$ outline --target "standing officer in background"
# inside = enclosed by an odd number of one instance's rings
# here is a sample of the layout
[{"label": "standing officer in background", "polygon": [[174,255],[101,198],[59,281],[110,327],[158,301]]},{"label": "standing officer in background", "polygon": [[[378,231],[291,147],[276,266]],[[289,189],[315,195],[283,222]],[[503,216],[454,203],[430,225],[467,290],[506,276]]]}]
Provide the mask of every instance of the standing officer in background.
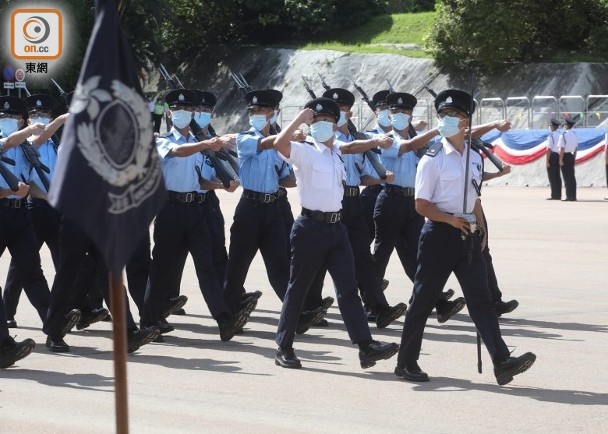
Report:
[{"label": "standing officer in background", "polygon": [[[338,149],[334,147],[336,123],[340,118],[340,109],[332,99],[316,98],[306,104],[305,108],[277,137],[274,145],[282,157],[294,167],[302,213],[295,222],[291,234],[291,267],[289,284],[280,316],[276,339],[278,347],[275,359],[277,365],[287,368],[301,368],[301,363],[294,352],[293,343],[301,309],[310,286],[318,270],[325,264],[333,279],[339,307],[351,341],[359,346],[359,356],[362,369],[374,366],[376,361],[392,357],[398,350],[397,344],[387,344],[372,340],[362,304],[357,292],[353,256],[346,228],[341,221],[341,210],[344,194],[345,168]],[[314,145],[291,141],[292,135],[303,122],[310,125]]]},{"label": "standing officer in background", "polygon": [[165,99],[170,108],[173,127],[166,137],[157,138],[157,149],[161,159],[165,186],[168,192],[168,200],[155,219],[153,257],[144,302],[142,325],[155,326],[166,316],[164,311],[169,303],[175,274],[175,269],[185,248],[192,256],[201,291],[213,317],[218,323],[221,341],[228,341],[247,321],[249,312],[241,311],[234,315],[225,302],[213,264],[211,242],[204,211],[202,206],[203,196],[196,191],[200,190],[198,169],[203,163],[203,156],[200,152],[205,150],[218,151],[225,143],[224,139],[216,137],[198,142],[190,130],[190,123],[193,119],[194,113],[193,107],[197,105],[198,97],[194,90],[180,89],[167,92]]},{"label": "standing officer in background", "polygon": [[[393,183],[387,183],[377,199],[374,214],[376,233],[374,249],[374,258],[380,278],[384,278],[387,266],[394,249],[396,249],[403,268],[409,279],[413,282],[417,266],[418,242],[424,219],[415,209],[414,197],[416,172],[419,158],[414,151],[426,145],[438,132],[432,130],[413,138],[409,136],[409,127],[414,108],[418,99],[407,93],[394,92],[387,95],[387,104],[390,109],[391,122],[393,129],[393,144],[390,148],[382,149],[381,160],[385,167],[396,175]],[[445,322],[464,307],[464,299],[460,297],[453,301],[448,301],[449,294],[437,300],[437,315],[439,322]]]},{"label": "standing officer in background", "polygon": [[269,140],[270,130],[270,122],[282,96],[281,92],[271,89],[253,90],[245,95],[245,99],[248,106],[250,130],[237,135],[236,143],[240,166],[240,182],[243,189],[242,197],[236,207],[230,232],[230,243],[224,290],[226,299],[233,312],[239,309],[241,303],[244,285],[250,265],[259,249],[265,264],[269,281],[273,289],[282,302],[289,278],[289,259],[286,254],[288,242],[285,232],[283,218],[277,202],[280,179],[289,174],[288,165],[283,165],[273,146],[273,135]]},{"label": "standing officer in background", "polygon": [[564,181],[566,194],[565,201],[576,201],[576,189],[577,187],[575,175],[575,162],[578,145],[578,140],[576,135],[572,129],[576,122],[568,117],[565,121],[565,132],[561,134],[558,145],[559,149],[559,163]]},{"label": "standing officer in background", "polygon": [[558,146],[560,135],[558,131],[557,131],[561,124],[557,119],[553,118],[550,121],[550,133],[547,138],[546,164],[551,193],[550,197],[546,200],[561,200],[561,196],[562,182],[560,174],[559,153],[559,146]]},{"label": "standing officer in background", "polygon": [[[606,147],[605,154],[606,173],[606,178],[607,186],[608,188],[608,133],[606,133],[605,138]],[[608,200],[608,196],[604,198],[604,200]]]},{"label": "standing officer in background", "polygon": [[[491,300],[482,252],[486,239],[480,200],[476,187],[482,182],[481,156],[469,151],[465,141],[465,132],[474,108],[472,97],[463,91],[453,89],[438,93],[434,104],[440,120],[438,127],[443,139],[422,158],[416,176],[416,210],[426,218],[419,244],[418,266],[415,277],[413,299],[406,315],[398,361],[394,374],[409,381],[422,382],[429,381],[429,377],[418,365],[424,329],[428,318],[450,274],[454,272],[461,285],[471,317],[493,360],[495,376],[499,385],[508,384],[516,375],[525,371],[534,363],[536,356],[530,352],[516,358],[512,357],[502,338],[497,315]],[[465,201],[463,182],[468,184]]]},{"label": "standing officer in background", "polygon": [[[24,127],[25,123],[26,104],[20,99],[12,96],[1,96],[0,101],[0,152],[3,157],[9,158],[15,162],[15,166],[4,163],[6,170],[12,173],[18,181],[18,191],[13,191],[9,186],[8,180],[0,175],[0,256],[7,248],[10,252],[12,262],[28,297],[43,322],[45,321],[49,300],[49,288],[41,267],[38,243],[27,206],[26,199],[31,187],[20,180],[29,178],[30,167],[20,146],[30,136],[40,136],[45,131],[45,126],[39,122]],[[6,317],[4,317],[2,327],[7,326]]]}]

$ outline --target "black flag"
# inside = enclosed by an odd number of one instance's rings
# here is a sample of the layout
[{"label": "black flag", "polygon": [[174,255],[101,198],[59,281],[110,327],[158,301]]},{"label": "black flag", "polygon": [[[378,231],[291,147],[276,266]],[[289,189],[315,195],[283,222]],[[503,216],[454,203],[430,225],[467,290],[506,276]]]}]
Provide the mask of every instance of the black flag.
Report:
[{"label": "black flag", "polygon": [[145,102],[129,46],[119,24],[114,0],[95,0],[96,16],[95,25],[90,39],[76,90],[73,97],[61,144],[54,178],[49,193],[49,202],[77,224],[95,243],[103,255],[109,270],[115,275],[119,275],[144,233],[148,231],[151,221],[166,199],[160,164],[154,143],[150,113]]}]

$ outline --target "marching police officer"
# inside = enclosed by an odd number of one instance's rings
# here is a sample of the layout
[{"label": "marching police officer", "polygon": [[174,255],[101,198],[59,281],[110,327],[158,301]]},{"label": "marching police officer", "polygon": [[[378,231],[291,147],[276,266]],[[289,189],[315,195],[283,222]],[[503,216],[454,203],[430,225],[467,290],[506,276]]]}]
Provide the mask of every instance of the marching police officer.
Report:
[{"label": "marching police officer", "polygon": [[228,304],[234,313],[241,304],[244,284],[252,261],[259,248],[265,264],[270,284],[279,298],[283,300],[289,278],[289,259],[286,254],[288,242],[284,229],[283,216],[277,202],[280,179],[289,174],[289,169],[279,158],[273,146],[273,135],[269,140],[270,130],[270,122],[282,96],[281,92],[271,89],[250,91],[245,97],[249,113],[250,130],[237,135],[236,143],[240,166],[240,182],[243,189],[243,194],[236,208],[231,228],[230,243],[224,290]]},{"label": "marching police officer", "polygon": [[[291,274],[280,317],[276,339],[278,347],[275,359],[277,365],[287,368],[301,368],[301,363],[292,348],[301,308],[308,290],[317,271],[325,264],[334,282],[339,308],[352,342],[358,344],[360,363],[363,368],[371,367],[378,360],[391,358],[398,349],[397,344],[385,344],[373,340],[357,290],[352,250],[349,242],[347,229],[341,221],[341,211],[344,194],[345,168],[339,150],[334,146],[336,123],[340,118],[340,109],[332,99],[318,98],[307,103],[304,110],[278,135],[274,144],[281,157],[294,166],[302,213],[295,221],[291,234]],[[290,141],[294,132],[303,122],[311,125],[312,144]]]},{"label": "marching police officer", "polygon": [[578,140],[576,134],[572,129],[576,122],[576,121],[569,118],[565,119],[565,132],[560,135],[558,146],[559,148],[559,163],[564,181],[566,196],[565,201],[577,201],[576,192],[577,185],[575,175],[575,163],[578,144]]},{"label": "marching police officer", "polygon": [[7,319],[3,303],[0,303],[0,369],[8,368],[18,361],[29,355],[33,350],[35,346],[35,342],[29,338],[21,342],[17,342],[9,335],[9,331],[7,325]]},{"label": "marching police officer", "polygon": [[[12,262],[20,278],[23,286],[31,302],[36,309],[42,321],[45,321],[49,300],[49,288],[42,271],[37,239],[27,208],[26,197],[30,191],[30,186],[21,181],[29,179],[30,166],[26,159],[23,151],[19,147],[30,135],[40,136],[44,131],[45,126],[39,122],[24,127],[25,122],[24,117],[26,110],[26,105],[21,99],[10,96],[1,96],[0,101],[0,152],[3,159],[13,160],[13,165],[2,163],[6,176],[13,177],[13,189],[4,175],[0,177],[0,255],[8,248],[11,254]],[[5,318],[3,326],[7,325]]]},{"label": "marching police officer", "polygon": [[225,143],[225,138],[215,137],[198,142],[189,128],[198,98],[194,91],[185,89],[168,91],[164,99],[169,106],[173,127],[166,137],[157,138],[157,149],[161,158],[165,185],[168,192],[168,199],[165,205],[157,215],[154,228],[154,247],[149,279],[144,301],[144,312],[141,321],[143,325],[155,326],[167,316],[165,310],[169,304],[175,268],[185,248],[192,255],[198,278],[201,291],[213,317],[218,323],[221,341],[231,340],[234,335],[247,321],[250,311],[242,310],[234,315],[225,302],[213,263],[209,232],[202,203],[204,199],[200,193],[199,172],[203,162],[201,151],[218,151]]},{"label": "marching police officer", "polygon": [[558,146],[560,135],[558,131],[557,131],[561,124],[557,119],[553,118],[550,121],[550,133],[547,138],[546,164],[551,193],[550,197],[546,200],[561,200],[562,181],[560,175],[559,152],[559,146]]},{"label": "marching police officer", "polygon": [[[424,382],[430,379],[418,364],[425,324],[450,274],[454,272],[461,283],[470,314],[493,360],[496,379],[499,385],[508,384],[516,375],[525,371],[534,363],[536,356],[530,352],[516,358],[511,356],[502,338],[496,313],[490,297],[482,251],[485,241],[485,231],[478,193],[474,185],[479,185],[482,180],[481,157],[475,153],[469,153],[465,141],[465,130],[474,109],[472,97],[464,91],[452,89],[438,94],[434,102],[440,121],[438,127],[443,139],[422,158],[416,176],[416,210],[427,219],[420,236],[418,268],[415,275],[413,299],[406,315],[397,365],[395,374],[409,381]],[[469,184],[464,196],[463,182]]]}]

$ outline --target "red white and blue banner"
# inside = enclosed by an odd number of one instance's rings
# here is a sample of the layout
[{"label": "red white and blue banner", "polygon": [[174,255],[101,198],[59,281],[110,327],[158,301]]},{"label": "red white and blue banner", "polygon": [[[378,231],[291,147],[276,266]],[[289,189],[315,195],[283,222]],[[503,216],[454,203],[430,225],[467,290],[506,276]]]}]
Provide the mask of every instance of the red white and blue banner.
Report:
[{"label": "red white and blue banner", "polygon": [[[549,133],[549,129],[534,129],[530,130],[512,130],[505,133],[494,131],[483,136],[483,141],[494,145],[494,153],[503,161],[511,165],[523,165],[528,164],[546,155],[547,145],[547,140]],[[576,156],[576,164],[582,163],[605,151],[607,142],[608,129],[598,128],[576,128],[573,130],[576,134],[579,142],[578,149]]]}]

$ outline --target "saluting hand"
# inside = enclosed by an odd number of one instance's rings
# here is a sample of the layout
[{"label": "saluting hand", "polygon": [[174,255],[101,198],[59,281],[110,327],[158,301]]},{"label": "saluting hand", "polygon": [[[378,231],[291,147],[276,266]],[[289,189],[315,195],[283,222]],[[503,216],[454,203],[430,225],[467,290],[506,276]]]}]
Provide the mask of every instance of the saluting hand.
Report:
[{"label": "saluting hand", "polygon": [[313,110],[309,108],[304,108],[298,115],[296,119],[299,121],[299,124],[304,123],[308,125],[312,124],[314,119],[314,112]]}]

